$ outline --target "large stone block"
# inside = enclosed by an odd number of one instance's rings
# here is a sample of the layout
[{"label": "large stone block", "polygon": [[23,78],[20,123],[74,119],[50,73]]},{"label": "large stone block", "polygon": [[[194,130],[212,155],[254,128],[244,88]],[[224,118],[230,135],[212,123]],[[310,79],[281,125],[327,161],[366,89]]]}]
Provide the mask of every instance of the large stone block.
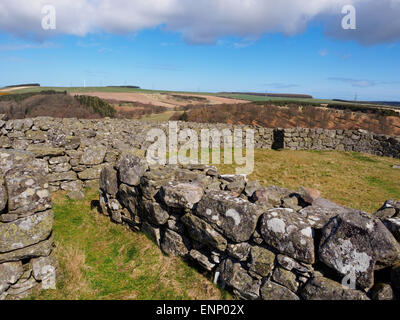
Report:
[{"label": "large stone block", "polygon": [[138,186],[142,177],[148,168],[147,162],[143,159],[140,158],[133,155],[126,155],[117,163],[117,167],[120,181],[131,186]]},{"label": "large stone block", "polygon": [[260,207],[243,199],[234,197],[230,193],[222,191],[210,192],[206,193],[196,207],[195,214],[205,220],[213,227],[224,235],[230,240],[237,243],[248,241],[255,230],[259,218],[263,213]]},{"label": "large stone block", "polygon": [[314,243],[314,232],[307,220],[302,217],[291,209],[284,209],[270,209],[264,214],[261,220],[261,235],[266,243],[280,252],[302,262],[312,264],[315,262]]},{"label": "large stone block", "polygon": [[116,195],[118,191],[118,186],[117,171],[111,166],[107,166],[102,169],[100,176],[100,188],[106,193],[112,196]]},{"label": "large stone block", "polygon": [[3,253],[27,247],[40,242],[48,238],[52,230],[54,214],[52,210],[47,210],[49,211],[42,212],[8,223],[0,223],[0,253]]},{"label": "large stone block", "polygon": [[339,283],[323,277],[316,277],[308,281],[301,293],[301,297],[306,300],[370,300],[364,292],[358,290],[347,288]]},{"label": "large stone block", "polygon": [[91,147],[87,147],[84,151],[81,158],[80,163],[84,165],[98,165],[102,163],[103,163],[107,150],[108,149],[104,146],[95,146]]},{"label": "large stone block", "polygon": [[392,266],[400,260],[400,245],[389,231],[378,218],[372,218],[367,214],[360,212],[348,212],[333,218],[329,224],[324,228],[319,250],[320,260],[328,266],[337,271],[340,275],[354,277],[357,284],[362,288],[368,289],[372,287],[374,283],[374,270]]},{"label": "large stone block", "polygon": [[201,199],[204,193],[203,188],[199,185],[195,183],[184,183],[172,181],[162,187],[160,194],[165,204],[169,207],[179,209],[192,209],[194,205],[198,203]]},{"label": "large stone block", "polygon": [[8,194],[8,214],[15,214],[21,217],[29,215],[39,211],[44,211],[51,208],[51,202],[50,193],[48,189],[48,184],[44,175],[36,170],[32,165],[26,164],[25,166],[19,165],[7,171],[4,178],[6,187]]},{"label": "large stone block", "polygon": [[189,236],[200,243],[207,245],[208,247],[216,249],[220,251],[224,251],[227,247],[227,240],[218,232],[211,227],[208,223],[192,214],[187,214],[180,219],[185,225],[188,231]]}]

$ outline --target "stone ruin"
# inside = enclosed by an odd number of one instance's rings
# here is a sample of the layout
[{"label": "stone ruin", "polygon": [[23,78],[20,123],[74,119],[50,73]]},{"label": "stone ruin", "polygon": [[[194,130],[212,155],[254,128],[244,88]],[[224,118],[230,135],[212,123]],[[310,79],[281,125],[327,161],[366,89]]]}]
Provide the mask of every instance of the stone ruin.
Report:
[{"label": "stone ruin", "polygon": [[[146,140],[148,132],[154,128],[163,130],[168,138],[169,132],[169,122],[154,123],[131,120],[115,119],[88,120],[68,119],[60,119],[45,117],[30,119],[8,120],[4,115],[0,115],[0,149],[29,151],[38,159],[43,160],[48,181],[51,192],[62,190],[70,192],[73,198],[83,197],[81,190],[85,187],[97,187],[101,170],[107,165],[113,165],[123,154],[130,153],[134,150],[144,152],[151,143]],[[219,131],[228,130],[233,133],[235,129],[245,130],[249,128],[254,129],[254,144],[256,149],[324,150],[352,151],[392,157],[400,159],[400,137],[394,137],[367,132],[363,130],[332,130],[297,128],[293,129],[273,129],[256,126],[233,125],[227,124],[205,124],[185,122],[177,122],[178,129],[190,129],[196,132],[200,138],[201,129],[215,129]],[[242,140],[245,141],[245,133]]]},{"label": "stone ruin", "polygon": [[212,273],[217,284],[230,288],[237,297],[244,299],[285,300],[366,300],[370,299],[390,300],[400,296],[400,202],[388,201],[373,217],[358,210],[340,206],[320,197],[319,191],[303,188],[293,191],[273,186],[265,188],[257,182],[246,181],[244,176],[220,175],[215,167],[199,165],[185,166],[148,166],[147,162],[133,155],[128,155],[119,160],[115,166],[107,166],[101,171],[99,204],[102,213],[108,216],[114,223],[123,224],[134,230],[143,230],[167,255],[178,256],[193,262],[203,270]]},{"label": "stone ruin", "polygon": [[[183,168],[170,166],[148,168],[130,153],[139,154],[147,149],[146,133],[153,128],[162,129],[168,137],[168,123],[149,123],[131,120],[110,119],[94,120],[60,119],[42,117],[31,119],[9,120],[0,114],[0,298],[12,299],[25,296],[35,286],[50,287],[57,267],[53,249],[51,201],[47,193],[62,190],[68,191],[71,198],[83,198],[83,187],[98,187],[101,174],[102,178],[100,203],[103,210],[115,222],[146,231],[165,252],[178,255],[196,261],[207,270],[216,274],[216,282],[232,288],[239,298],[297,299],[387,298],[397,294],[399,289],[398,245],[399,235],[399,202],[389,200],[374,218],[355,210],[339,206],[310,194],[305,190],[295,192],[275,187],[263,188],[255,182],[246,182],[244,177],[219,175],[215,168],[198,166]],[[361,130],[281,129],[251,127],[255,133],[255,149],[328,150],[358,151],[378,155],[400,158],[400,137],[379,135]],[[250,127],[225,124],[203,124],[178,122],[179,128],[188,128],[198,132],[203,129],[245,129]],[[355,278],[355,289],[344,289],[340,282],[346,277]]]},{"label": "stone ruin", "polygon": [[0,300],[26,298],[36,286],[45,289],[55,289],[57,263],[54,250],[54,242],[52,230],[53,226],[53,214],[48,181],[43,170],[43,161],[35,159],[33,155],[24,151],[12,151],[0,150]]}]

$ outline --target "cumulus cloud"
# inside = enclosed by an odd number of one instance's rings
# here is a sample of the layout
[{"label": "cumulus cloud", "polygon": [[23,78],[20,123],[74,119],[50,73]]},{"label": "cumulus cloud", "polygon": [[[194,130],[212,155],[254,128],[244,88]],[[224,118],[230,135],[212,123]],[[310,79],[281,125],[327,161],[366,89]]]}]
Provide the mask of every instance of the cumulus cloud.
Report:
[{"label": "cumulus cloud", "polygon": [[[45,38],[55,34],[68,34],[82,36],[99,31],[121,34],[131,34],[142,30],[161,26],[167,30],[182,33],[184,39],[190,43],[215,43],[220,37],[231,36],[254,38],[267,33],[282,33],[286,35],[294,35],[303,32],[311,21],[322,21],[329,36],[346,39],[354,39],[366,44],[395,41],[400,39],[400,0],[278,0],[116,0],[0,0],[0,30],[23,37],[30,36]],[[352,4],[357,7],[358,30],[341,30],[342,6]],[[41,12],[42,7],[49,4],[55,5],[57,16],[57,29],[49,31],[42,30],[41,23],[43,16]]]}]

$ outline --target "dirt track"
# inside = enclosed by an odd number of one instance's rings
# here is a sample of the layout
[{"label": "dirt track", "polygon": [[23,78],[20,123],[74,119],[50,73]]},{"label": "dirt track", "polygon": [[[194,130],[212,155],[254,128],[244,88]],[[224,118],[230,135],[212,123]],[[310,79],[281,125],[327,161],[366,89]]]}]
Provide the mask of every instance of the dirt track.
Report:
[{"label": "dirt track", "polygon": [[[213,105],[220,104],[234,104],[243,103],[247,101],[212,96],[196,94],[178,94],[144,93],[121,93],[99,92],[90,92],[88,93],[70,93],[73,95],[77,94],[82,95],[95,96],[107,100],[111,100],[131,102],[136,102],[146,104],[151,104],[157,106],[161,106],[169,108],[173,108],[190,104],[209,104]],[[191,97],[200,98],[206,98],[208,101],[200,102],[195,99],[179,99],[173,96]]]}]

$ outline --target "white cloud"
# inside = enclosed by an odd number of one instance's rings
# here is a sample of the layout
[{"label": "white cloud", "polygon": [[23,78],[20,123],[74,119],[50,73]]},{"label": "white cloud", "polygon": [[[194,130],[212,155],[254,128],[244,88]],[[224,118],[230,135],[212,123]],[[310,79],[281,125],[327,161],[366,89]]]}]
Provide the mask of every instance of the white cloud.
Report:
[{"label": "white cloud", "polygon": [[352,87],[357,87],[362,88],[371,87],[376,85],[378,84],[374,81],[362,79],[343,78],[341,77],[330,77],[332,78],[328,78],[328,80],[337,81],[345,83],[349,83]]},{"label": "white cloud", "polygon": [[[185,40],[190,43],[215,43],[220,37],[231,36],[254,38],[266,33],[280,32],[290,36],[302,32],[311,21],[318,20],[323,22],[329,36],[346,39],[354,39],[366,44],[395,41],[400,39],[400,0],[257,0],[73,0],[0,0],[0,30],[23,37],[30,36],[45,38],[55,34],[70,34],[80,36],[100,31],[109,33],[130,34],[146,29],[161,26],[167,30],[181,32]],[[348,4],[354,4],[357,10],[358,30],[341,30],[341,7]],[[57,29],[49,31],[41,30],[41,7],[50,3],[56,7],[57,19]]]}]

